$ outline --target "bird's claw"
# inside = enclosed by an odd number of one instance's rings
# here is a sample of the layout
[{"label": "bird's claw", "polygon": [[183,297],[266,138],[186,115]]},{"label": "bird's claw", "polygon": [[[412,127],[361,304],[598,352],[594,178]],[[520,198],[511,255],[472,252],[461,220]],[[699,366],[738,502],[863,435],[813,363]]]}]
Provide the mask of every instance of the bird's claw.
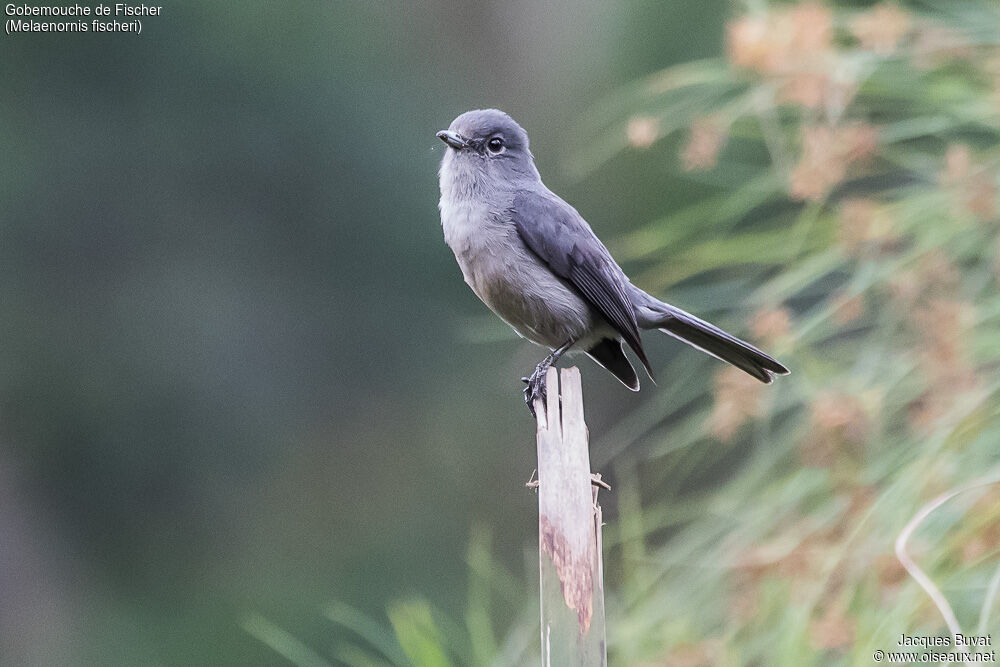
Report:
[{"label": "bird's claw", "polygon": [[537,367],[534,373],[529,377],[521,379],[526,385],[524,392],[525,402],[533,417],[537,416],[535,410],[535,402],[540,399],[544,405],[547,396],[546,383],[546,374],[547,368],[541,370]]}]

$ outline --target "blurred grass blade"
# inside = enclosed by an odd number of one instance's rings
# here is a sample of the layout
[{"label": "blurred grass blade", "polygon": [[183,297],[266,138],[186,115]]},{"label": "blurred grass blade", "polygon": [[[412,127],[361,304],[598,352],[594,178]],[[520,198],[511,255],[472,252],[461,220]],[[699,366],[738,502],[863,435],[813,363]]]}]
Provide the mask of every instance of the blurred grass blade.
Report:
[{"label": "blurred grass blade", "polygon": [[403,651],[415,667],[449,667],[453,664],[448,658],[443,639],[433,619],[430,607],[427,602],[420,600],[394,603],[389,609],[389,618]]},{"label": "blurred grass blade", "polygon": [[372,653],[355,645],[347,644],[338,647],[335,651],[334,656],[336,660],[348,667],[406,667],[410,662],[395,663],[389,662],[376,656]]},{"label": "blurred grass blade", "polygon": [[332,622],[353,632],[366,641],[394,664],[401,665],[408,664],[408,660],[390,630],[353,607],[342,602],[334,601],[325,609],[325,616]]},{"label": "blurred grass blade", "polygon": [[469,545],[466,558],[470,573],[467,606],[465,617],[470,639],[472,655],[475,664],[487,665],[491,662],[497,651],[497,646],[491,620],[492,590],[492,535],[487,527],[480,525],[474,529]]},{"label": "blurred grass blade", "polygon": [[1000,588],[1000,564],[995,569],[988,585],[987,590],[980,612],[976,634],[980,636],[986,635],[993,606]]},{"label": "blurred grass blade", "polygon": [[298,667],[333,667],[333,665],[288,632],[277,626],[259,614],[252,614],[245,617],[241,624],[244,630]]},{"label": "blurred grass blade", "polygon": [[614,244],[616,254],[625,259],[638,259],[660,254],[666,249],[671,248],[686,238],[702,230],[702,225],[717,225],[723,220],[730,224],[760,205],[772,199],[778,192],[782,181],[772,174],[765,174],[731,192],[720,194],[656,220],[625,236],[623,240]]}]

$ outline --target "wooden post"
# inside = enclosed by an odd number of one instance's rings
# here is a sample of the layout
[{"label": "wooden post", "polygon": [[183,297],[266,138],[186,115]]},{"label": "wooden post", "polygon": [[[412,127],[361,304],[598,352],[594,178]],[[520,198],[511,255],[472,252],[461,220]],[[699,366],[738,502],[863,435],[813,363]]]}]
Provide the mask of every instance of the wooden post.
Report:
[{"label": "wooden post", "polygon": [[597,487],[591,484],[588,433],[584,418],[580,372],[574,367],[562,370],[560,391],[557,370],[550,367],[547,376],[547,405],[536,400],[537,430],[540,590],[542,659],[543,667],[602,667],[607,664],[604,607],[601,529],[602,515],[597,500]]}]

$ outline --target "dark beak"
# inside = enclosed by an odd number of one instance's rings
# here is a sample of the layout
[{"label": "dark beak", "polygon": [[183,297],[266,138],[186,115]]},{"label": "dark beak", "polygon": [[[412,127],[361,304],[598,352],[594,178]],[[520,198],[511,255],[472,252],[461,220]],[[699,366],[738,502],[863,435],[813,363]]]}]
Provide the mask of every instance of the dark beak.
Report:
[{"label": "dark beak", "polygon": [[436,136],[449,146],[457,150],[465,148],[468,146],[467,142],[458,134],[454,132],[446,130],[438,132]]}]

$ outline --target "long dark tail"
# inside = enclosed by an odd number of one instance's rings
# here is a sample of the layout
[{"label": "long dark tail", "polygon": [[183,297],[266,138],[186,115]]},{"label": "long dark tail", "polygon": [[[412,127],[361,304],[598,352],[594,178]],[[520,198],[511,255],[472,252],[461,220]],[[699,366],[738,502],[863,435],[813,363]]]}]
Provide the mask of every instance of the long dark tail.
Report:
[{"label": "long dark tail", "polygon": [[694,347],[733,365],[765,383],[772,383],[774,375],[787,375],[790,371],[775,359],[752,345],[729,334],[717,327],[680,309],[658,300],[633,285],[629,285],[630,295],[635,308],[637,323],[642,329],[658,329]]}]

